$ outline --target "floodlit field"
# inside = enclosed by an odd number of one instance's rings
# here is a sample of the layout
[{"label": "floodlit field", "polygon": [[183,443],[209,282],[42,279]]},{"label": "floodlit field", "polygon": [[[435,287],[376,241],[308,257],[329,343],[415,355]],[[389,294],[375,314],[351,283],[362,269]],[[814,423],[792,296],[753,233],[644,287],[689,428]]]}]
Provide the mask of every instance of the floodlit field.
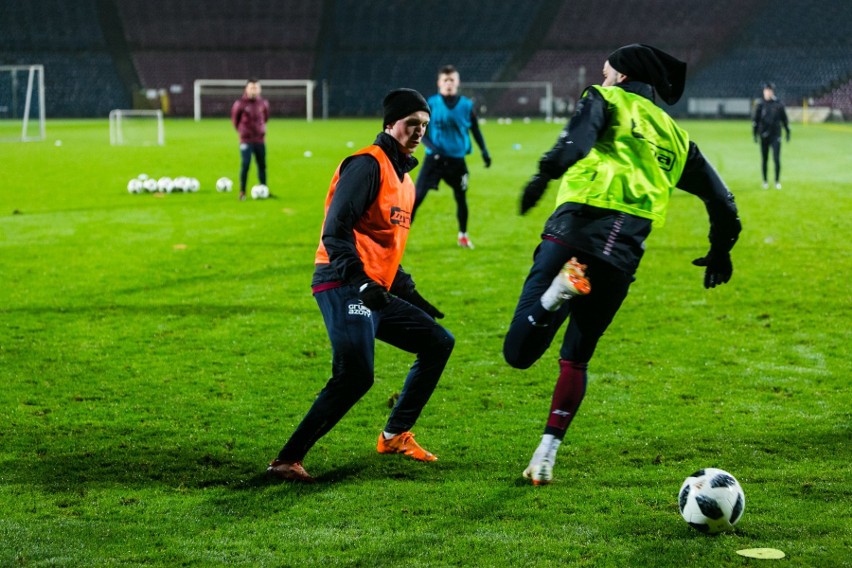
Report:
[{"label": "floodlit field", "polygon": [[[388,400],[399,390],[412,357],[382,345],[377,350],[376,385],[304,461],[319,483],[305,486],[268,482],[263,473],[330,374],[330,348],[309,285],[328,183],[339,160],[372,141],[380,126],[379,120],[314,122],[272,120],[268,139],[269,185],[275,199],[243,202],[213,189],[217,177],[238,175],[237,139],[227,120],[166,121],[166,147],[110,147],[106,121],[49,121],[47,142],[0,145],[0,565],[7,566],[751,566],[734,552],[755,546],[782,549],[787,566],[852,566],[852,395],[850,391],[850,278],[852,242],[852,125],[793,125],[793,142],[783,147],[783,190],[761,190],[757,147],[746,122],[683,122],[735,193],[745,229],[733,253],[734,279],[722,288],[703,290],[701,270],[689,262],[707,251],[707,219],[699,199],[676,192],[666,227],[652,234],[635,285],[592,361],[587,396],[558,456],[553,485],[534,489],[520,477],[542,431],[558,367],[556,346],[528,372],[510,369],[501,358],[502,340],[556,188],[526,218],[516,215],[520,189],[562,126],[538,122],[482,126],[495,163],[487,171],[476,153],[469,159],[472,251],[457,248],[453,195],[446,187],[429,196],[413,227],[404,263],[424,296],[448,314],[443,322],[458,339],[449,367],[415,430],[421,443],[441,458],[430,465],[375,453],[375,442],[388,414]],[[682,521],[675,500],[683,478],[701,467],[719,467],[736,475],[746,494],[745,514],[734,532],[708,538]],[[125,183],[139,174],[198,177],[203,185],[198,194],[128,195]]]}]

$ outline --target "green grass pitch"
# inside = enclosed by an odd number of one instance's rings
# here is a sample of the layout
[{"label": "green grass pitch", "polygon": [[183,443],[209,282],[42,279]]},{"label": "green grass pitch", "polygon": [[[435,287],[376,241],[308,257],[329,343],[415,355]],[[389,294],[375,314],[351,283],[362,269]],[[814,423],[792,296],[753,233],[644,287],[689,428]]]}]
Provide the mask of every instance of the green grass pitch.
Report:
[{"label": "green grass pitch", "polygon": [[[784,550],[786,566],[852,566],[852,437],[850,433],[850,254],[852,238],[852,126],[793,124],[793,140],[783,148],[783,190],[761,190],[758,151],[746,122],[682,122],[736,195],[745,229],[733,253],[735,272],[730,284],[708,291],[691,260],[706,253],[708,225],[701,201],[678,190],[673,198],[666,227],[654,232],[631,292],[592,361],[587,396],[558,456],[553,485],[534,489],[520,477],[542,431],[557,370],[556,345],[530,371],[511,370],[501,359],[502,340],[556,188],[526,217],[517,216],[519,191],[562,127],[537,121],[482,126],[495,163],[485,170],[477,153],[469,158],[472,251],[457,248],[453,196],[445,187],[429,196],[412,230],[404,263],[424,296],[442,309],[458,344],[443,378],[415,430],[421,443],[441,458],[431,465],[376,453],[374,444],[412,358],[379,344],[374,387],[307,457],[305,467],[321,481],[311,487],[267,482],[264,471],[330,375],[330,348],[309,285],[328,183],[339,160],[375,137],[381,120],[271,121],[268,138],[269,184],[275,199],[242,202],[213,188],[218,176],[238,177],[237,138],[226,119],[167,120],[165,147],[110,147],[106,121],[49,121],[47,142],[0,145],[0,566],[751,566],[737,550],[765,546]],[[679,516],[675,497],[683,479],[701,466],[725,468],[739,479],[746,493],[745,514],[734,532],[710,538],[690,529]],[[139,174],[199,177],[203,187],[198,194],[129,195],[125,183]]]}]

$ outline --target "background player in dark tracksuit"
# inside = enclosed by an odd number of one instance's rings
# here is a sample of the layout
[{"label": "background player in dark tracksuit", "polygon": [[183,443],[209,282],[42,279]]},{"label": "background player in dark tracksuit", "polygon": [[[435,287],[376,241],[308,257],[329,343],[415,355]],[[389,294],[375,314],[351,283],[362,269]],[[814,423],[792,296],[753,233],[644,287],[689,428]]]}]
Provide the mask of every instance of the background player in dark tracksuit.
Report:
[{"label": "background player in dark tracksuit", "polygon": [[458,94],[460,79],[458,71],[451,64],[440,68],[438,76],[438,93],[427,99],[432,112],[430,125],[423,142],[426,147],[425,160],[417,179],[414,215],[431,189],[437,189],[442,179],[453,189],[459,230],[457,243],[462,247],[473,250],[474,246],[467,233],[469,212],[466,196],[469,176],[465,156],[471,153],[470,131],[479,146],[486,169],[491,166],[491,159],[481,132],[471,99]]},{"label": "background player in dark tracksuit", "polygon": [[266,124],[269,118],[269,102],[261,97],[261,85],[257,79],[250,79],[246,84],[243,96],[233,104],[231,112],[232,123],[238,132],[240,139],[241,166],[240,175],[240,200],[246,200],[247,177],[252,155],[255,156],[260,184],[266,185],[266,153],[265,142]]},{"label": "background player in dark tracksuit", "polygon": [[408,173],[418,164],[411,154],[418,147],[429,120],[429,106],[417,90],[397,89],[384,98],[384,132],[378,135],[374,144],[355,153],[340,164],[330,186],[320,244],[316,255],[312,289],[324,320],[332,347],[332,376],[304,418],[267,470],[272,475],[287,480],[314,481],[300,463],[312,446],[335,425],[372,386],[374,378],[374,347],[377,339],[416,355],[399,397],[377,442],[378,453],[401,453],[419,461],[433,461],[438,459],[418,445],[410,431],[435,388],[454,347],[453,334],[435,322],[444,315],[418,293],[411,278],[399,264],[404,252],[414,200],[414,185]]},{"label": "background player in dark tracksuit", "polygon": [[772,149],[773,160],[775,167],[775,189],[781,189],[780,176],[781,163],[780,162],[781,134],[782,126],[786,133],[786,141],[790,142],[790,131],[785,106],[775,97],[775,84],[766,81],[763,85],[763,98],[756,106],[752,123],[754,140],[760,143],[763,186],[764,189],[768,188],[767,170],[769,150]]},{"label": "background player in dark tracksuit", "polygon": [[704,285],[708,288],[728,282],[733,270],[729,253],[741,229],[733,196],[687,134],[654,102],[654,92],[673,105],[683,93],[686,64],[650,46],[635,44],[618,49],[605,61],[603,86],[588,88],[554,147],[539,160],[539,171],[525,187],[520,205],[522,215],[540,199],[550,180],[562,177],[555,211],[547,221],[504,343],[504,358],[513,367],[527,369],[545,353],[561,325],[570,317],[559,354],[559,372],[543,437],[523,475],[536,484],[549,483],[557,450],[585,394],[588,364],[600,339],[625,298],[644,251],[644,242],[653,225],[664,223],[669,196],[675,186],[701,198],[710,217],[710,249],[707,255],[692,262],[705,268]]}]

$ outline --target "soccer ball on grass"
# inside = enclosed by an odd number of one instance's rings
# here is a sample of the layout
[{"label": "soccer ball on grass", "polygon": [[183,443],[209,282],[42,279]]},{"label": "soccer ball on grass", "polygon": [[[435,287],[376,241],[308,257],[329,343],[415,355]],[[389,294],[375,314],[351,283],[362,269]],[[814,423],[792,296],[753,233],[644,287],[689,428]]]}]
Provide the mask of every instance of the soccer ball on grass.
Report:
[{"label": "soccer ball on grass", "polygon": [[228,178],[226,177],[222,177],[217,180],[216,184],[216,188],[218,192],[230,192],[233,186],[233,182]]},{"label": "soccer ball on grass", "polygon": [[175,188],[174,182],[171,177],[167,176],[163,176],[158,179],[157,184],[158,189],[160,192],[171,193]]},{"label": "soccer ball on grass", "polygon": [[189,183],[189,178],[185,176],[179,176],[173,179],[173,183],[174,187],[174,191],[179,192],[184,192],[188,191]]},{"label": "soccer ball on grass", "polygon": [[731,529],[740,519],[744,510],[745,500],[744,493],[738,481],[730,473],[713,467],[699,470],[686,478],[679,492],[678,503],[681,514],[688,524],[700,532],[713,534]]},{"label": "soccer ball on grass", "polygon": [[264,199],[268,198],[270,194],[269,189],[266,185],[259,184],[252,187],[251,191],[251,195],[253,199]]},{"label": "soccer ball on grass", "polygon": [[143,181],[139,179],[135,178],[129,181],[127,185],[127,189],[129,193],[134,194],[140,194],[143,190]]}]

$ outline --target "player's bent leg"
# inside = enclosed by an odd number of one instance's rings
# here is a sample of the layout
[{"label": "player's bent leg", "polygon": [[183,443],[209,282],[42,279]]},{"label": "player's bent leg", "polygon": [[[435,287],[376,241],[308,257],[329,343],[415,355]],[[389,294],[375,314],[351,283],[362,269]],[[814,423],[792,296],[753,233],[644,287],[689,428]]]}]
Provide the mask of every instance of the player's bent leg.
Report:
[{"label": "player's bent leg", "polygon": [[547,311],[542,302],[542,297],[548,289],[567,261],[574,255],[570,249],[545,239],[536,250],[532,267],[525,282],[506,336],[504,340],[503,352],[506,363],[515,368],[526,369],[536,362],[548,348],[558,330],[570,313],[572,302],[565,302],[555,311]]},{"label": "player's bent leg", "polygon": [[542,440],[524,472],[524,476],[537,485],[549,483],[553,478],[556,453],[584,398],[586,391],[588,362],[593,356],[597,343],[614,318],[628,291],[633,276],[600,261],[592,260],[590,271],[594,276],[594,287],[591,294],[571,300],[571,318],[568,324],[560,351],[560,369],[551,402],[550,411]]},{"label": "player's bent leg", "polygon": [[[384,433],[402,435],[410,432],[428,402],[438,383],[454,348],[455,342],[453,335],[421,310],[397,298],[384,309],[376,338],[410,353],[416,353],[416,358],[407,375],[401,392],[384,428]],[[390,442],[383,448],[381,438],[377,447],[381,453],[403,453],[421,461],[434,461],[430,458],[424,458],[413,439],[409,440],[409,436],[397,437],[398,444]]]},{"label": "player's bent leg", "polygon": [[[363,307],[353,287],[341,287],[318,293],[315,297],[323,316],[332,346],[332,376],[314,401],[306,414],[276,458],[277,463],[290,465],[301,462],[316,442],[333,428],[351,408],[372,386],[374,379],[373,359],[374,355],[374,329],[372,315],[369,310],[357,309]],[[282,467],[271,473],[283,478]]]}]

